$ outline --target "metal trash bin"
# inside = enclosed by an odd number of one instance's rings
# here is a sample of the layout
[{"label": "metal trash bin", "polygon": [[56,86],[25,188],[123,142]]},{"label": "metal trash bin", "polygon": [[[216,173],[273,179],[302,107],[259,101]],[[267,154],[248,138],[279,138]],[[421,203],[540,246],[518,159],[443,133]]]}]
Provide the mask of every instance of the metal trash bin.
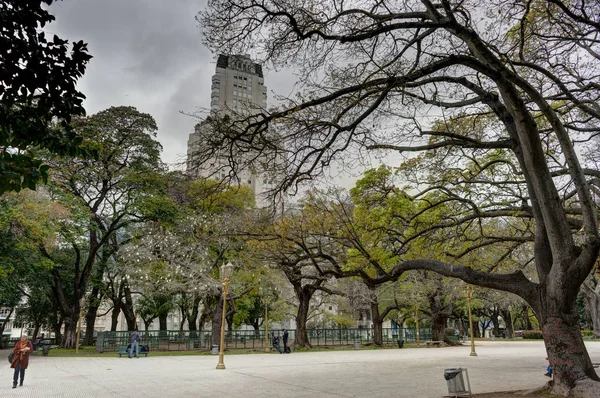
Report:
[{"label": "metal trash bin", "polygon": [[219,353],[219,345],[212,345],[211,348],[211,354],[214,355],[218,355]]},{"label": "metal trash bin", "polygon": [[354,350],[359,350],[361,346],[361,343],[359,341],[355,341],[354,344]]},{"label": "metal trash bin", "polygon": [[403,348],[404,342],[404,340],[397,340],[398,348]]},{"label": "metal trash bin", "polygon": [[445,369],[444,373],[444,377],[447,381],[448,393],[451,394],[460,394],[468,392],[465,386],[463,375],[463,368],[451,368],[449,369]]}]

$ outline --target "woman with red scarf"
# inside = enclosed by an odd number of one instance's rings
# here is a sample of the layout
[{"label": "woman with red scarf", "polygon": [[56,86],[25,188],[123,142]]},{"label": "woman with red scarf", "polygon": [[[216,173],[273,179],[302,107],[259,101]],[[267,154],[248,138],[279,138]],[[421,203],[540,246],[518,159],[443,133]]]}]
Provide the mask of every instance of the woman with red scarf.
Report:
[{"label": "woman with red scarf", "polygon": [[32,351],[33,353],[33,348],[32,344],[28,340],[27,335],[22,335],[20,341],[16,343],[13,350],[14,354],[15,354],[11,363],[11,368],[14,368],[13,387],[11,388],[16,388],[18,379],[20,373],[20,386],[22,386],[24,378],[25,370],[28,366],[29,356]]}]

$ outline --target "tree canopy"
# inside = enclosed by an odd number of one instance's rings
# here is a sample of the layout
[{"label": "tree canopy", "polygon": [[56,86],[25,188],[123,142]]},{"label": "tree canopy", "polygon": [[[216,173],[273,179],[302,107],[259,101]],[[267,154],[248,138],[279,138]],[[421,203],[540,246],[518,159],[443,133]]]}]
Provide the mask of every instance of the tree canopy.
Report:
[{"label": "tree canopy", "polygon": [[84,95],[75,89],[76,82],[82,76],[91,57],[87,51],[87,45],[82,41],[74,42],[70,49],[67,41],[58,37],[47,38],[42,28],[55,19],[44,7],[52,4],[55,0],[5,0],[0,3],[0,100],[0,193],[7,191],[18,191],[22,188],[34,189],[40,181],[46,182],[48,175],[48,166],[44,164],[38,152],[41,148],[60,155],[94,154],[93,147],[85,145],[82,135],[70,127],[71,117],[86,115],[83,106]]},{"label": "tree canopy", "polygon": [[[506,244],[478,225],[525,222],[527,234],[515,237],[530,242],[533,278],[520,270],[499,272],[488,263],[472,266],[465,258],[459,263],[426,258],[402,259],[382,278],[393,279],[406,270],[423,269],[462,279],[468,283],[513,292],[531,304],[540,320],[554,374],[554,388],[557,393],[595,388],[598,379],[581,339],[570,338],[579,329],[576,302],[578,290],[594,266],[600,246],[595,203],[586,177],[599,174],[581,162],[579,148],[597,136],[600,117],[598,75],[599,60],[600,6],[597,2],[561,1],[471,0],[462,2],[421,0],[296,2],[289,0],[210,0],[206,11],[199,14],[206,44],[215,51],[236,53],[251,50],[258,59],[276,67],[297,67],[302,90],[278,108],[230,119],[215,118],[213,135],[202,142],[215,153],[283,153],[288,160],[281,172],[280,190],[288,189],[305,180],[316,178],[336,159],[360,158],[367,151],[407,154],[427,153],[412,170],[411,188],[436,199],[457,214],[439,225],[454,236],[464,236],[472,249],[485,243]],[[431,180],[442,171],[444,179]]]}]

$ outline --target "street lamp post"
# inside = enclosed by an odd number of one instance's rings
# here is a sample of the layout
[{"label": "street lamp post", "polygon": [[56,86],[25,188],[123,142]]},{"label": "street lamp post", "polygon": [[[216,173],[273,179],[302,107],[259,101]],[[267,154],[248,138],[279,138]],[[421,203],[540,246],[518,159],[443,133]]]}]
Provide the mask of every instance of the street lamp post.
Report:
[{"label": "street lamp post", "polygon": [[270,347],[268,333],[268,307],[272,299],[272,298],[268,292],[264,291],[263,292],[262,286],[259,290],[259,293],[261,297],[261,300],[265,308],[265,352],[268,353],[270,352]]},{"label": "street lamp post", "polygon": [[473,289],[471,288],[467,288],[468,309],[469,319],[470,329],[471,347],[471,351],[470,356],[477,356],[477,353],[475,352],[474,335],[473,324],[471,306],[471,299],[473,291]]},{"label": "street lamp post", "polygon": [[78,322],[78,326],[76,340],[76,345],[75,352],[78,353],[79,351],[79,345],[81,330],[82,317],[83,307],[85,304],[85,297],[82,297],[80,301],[80,308]]},{"label": "street lamp post", "polygon": [[225,369],[224,360],[225,327],[226,313],[226,303],[230,280],[233,270],[233,265],[229,262],[221,266],[220,272],[221,282],[222,282],[223,298],[222,319],[219,352],[219,362],[215,369]]}]

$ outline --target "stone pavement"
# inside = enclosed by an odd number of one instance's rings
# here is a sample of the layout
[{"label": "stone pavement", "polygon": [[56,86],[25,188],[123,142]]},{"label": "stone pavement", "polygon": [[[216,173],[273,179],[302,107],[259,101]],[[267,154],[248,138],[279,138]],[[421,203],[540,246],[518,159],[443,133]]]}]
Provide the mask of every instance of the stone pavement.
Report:
[{"label": "stone pavement", "polygon": [[[443,376],[445,368],[464,367],[468,369],[473,393],[527,389],[540,387],[548,380],[544,375],[546,364],[544,343],[525,341],[497,341],[493,342],[477,342],[477,357],[470,357],[470,346],[439,348],[417,348],[293,353],[289,355],[269,354],[225,355],[226,370],[215,370],[219,356],[151,356],[135,359],[119,358],[116,353],[106,353],[104,357],[67,358],[32,356],[23,387],[11,388],[13,371],[5,358],[9,351],[3,350],[0,368],[0,397],[203,397],[263,398],[280,397],[400,397],[439,398],[447,393],[447,384]],[[593,362],[600,362],[600,342],[587,342],[588,349]]]}]

